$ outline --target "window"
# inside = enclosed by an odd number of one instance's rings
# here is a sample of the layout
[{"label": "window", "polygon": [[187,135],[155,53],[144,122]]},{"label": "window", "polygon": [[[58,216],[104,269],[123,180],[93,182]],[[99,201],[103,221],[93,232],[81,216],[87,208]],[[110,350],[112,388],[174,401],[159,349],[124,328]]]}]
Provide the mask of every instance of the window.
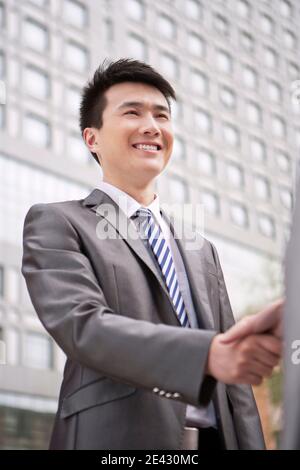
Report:
[{"label": "window", "polygon": [[66,100],[67,110],[73,114],[77,116],[78,115],[81,98],[81,90],[78,89],[72,86],[70,86],[66,91]]},{"label": "window", "polygon": [[83,164],[89,162],[90,160],[88,150],[81,137],[82,136],[80,136],[74,133],[68,135],[67,142],[68,156],[74,160],[78,162]]},{"label": "window", "polygon": [[5,124],[5,111],[4,106],[0,104],[0,127],[1,129],[4,128]]},{"label": "window", "polygon": [[295,35],[292,32],[288,30],[284,30],[283,35],[284,43],[287,48],[292,50],[296,48],[297,43]]},{"label": "window", "polygon": [[212,130],[212,122],[210,114],[205,111],[206,110],[201,109],[197,109],[195,113],[195,122],[197,129],[204,133],[210,133]]},{"label": "window", "polygon": [[1,2],[0,5],[0,27],[3,28],[5,27],[5,13],[4,6]]},{"label": "window", "polygon": [[184,141],[180,138],[176,136],[175,135],[173,146],[173,150],[172,155],[174,160],[183,160],[185,157],[185,145]]},{"label": "window", "polygon": [[184,10],[187,16],[191,19],[196,21],[199,19],[200,19],[202,13],[201,8],[201,6],[198,0],[185,0],[184,5]]},{"label": "window", "polygon": [[25,22],[23,32],[25,44],[31,48],[39,52],[47,52],[49,49],[49,34],[47,28],[34,20],[28,18]]},{"label": "window", "polygon": [[290,210],[292,209],[293,201],[292,194],[290,190],[286,188],[281,188],[280,191],[280,199],[282,204],[286,209]]},{"label": "window", "polygon": [[250,138],[250,147],[251,155],[254,160],[258,162],[262,162],[266,160],[266,147],[264,143],[260,140],[257,138]]},{"label": "window", "polygon": [[260,175],[256,175],[254,178],[254,182],[255,194],[261,199],[266,200],[270,198],[270,186],[269,181],[265,177]]},{"label": "window", "polygon": [[257,88],[258,84],[258,78],[257,73],[252,67],[248,66],[244,66],[243,71],[243,78],[244,82],[248,87],[253,89]]},{"label": "window", "polygon": [[77,1],[73,0],[64,0],[63,17],[64,21],[76,27],[81,28],[82,28],[87,25],[87,10],[85,6]]},{"label": "window", "polygon": [[3,297],[4,293],[4,270],[2,266],[0,266],[0,297]]},{"label": "window", "polygon": [[44,7],[47,6],[48,0],[30,0],[30,3],[32,3],[40,7]]},{"label": "window", "polygon": [[130,34],[128,38],[128,48],[130,52],[130,53],[133,57],[134,58],[141,60],[146,60],[147,58],[147,47],[145,41],[140,37],[134,34]]},{"label": "window", "polygon": [[266,47],[264,51],[265,62],[266,66],[267,66],[271,68],[276,68],[278,59],[278,57],[274,50],[268,47]]},{"label": "window", "polygon": [[286,126],[285,122],[281,117],[277,116],[272,116],[272,129],[273,133],[276,137],[283,138],[285,137],[286,133]]},{"label": "window", "polygon": [[5,61],[3,52],[0,51],[0,79],[3,79],[5,76]]},{"label": "window", "polygon": [[104,33],[105,41],[108,46],[111,46],[111,43],[114,39],[114,26],[111,20],[112,19],[106,18],[104,21]]},{"label": "window", "polygon": [[236,96],[235,94],[229,87],[225,86],[221,86],[220,91],[220,99],[223,104],[228,108],[232,108],[231,109],[236,107]]},{"label": "window", "polygon": [[40,369],[48,369],[52,368],[53,364],[52,355],[52,344],[50,339],[44,335],[39,333],[32,332],[25,335],[24,344],[24,350],[23,365],[28,367]]},{"label": "window", "polygon": [[244,205],[238,202],[232,202],[230,205],[230,212],[231,220],[237,225],[241,227],[247,227],[249,222],[248,221],[248,214],[247,210]]},{"label": "window", "polygon": [[263,235],[270,238],[275,238],[275,226],[273,218],[270,216],[265,214],[261,214],[260,216],[259,214],[258,222],[259,230],[261,233]]},{"label": "window", "polygon": [[223,126],[223,131],[225,140],[229,145],[237,147],[238,146],[239,146],[240,141],[240,137],[239,132],[237,129],[237,128],[230,124],[225,123]]},{"label": "window", "polygon": [[241,31],[240,36],[240,42],[242,47],[248,52],[252,52],[254,49],[254,40],[253,36],[248,33],[244,31]]},{"label": "window", "polygon": [[206,95],[207,97],[208,91],[208,80],[206,75],[205,75],[201,72],[196,70],[192,70],[191,75],[191,83],[193,91],[194,91],[200,95]]},{"label": "window", "polygon": [[50,94],[50,83],[48,74],[42,70],[31,65],[27,65],[24,71],[24,87],[27,93],[37,98],[42,99],[47,98]]},{"label": "window", "polygon": [[294,63],[292,62],[288,62],[288,74],[289,74],[291,78],[296,80],[300,79],[300,70],[298,66]]},{"label": "window", "polygon": [[262,115],[260,107],[255,103],[253,102],[248,102],[247,105],[247,115],[248,119],[251,123],[256,125],[261,124],[262,120]]},{"label": "window", "polygon": [[14,268],[10,267],[9,266],[6,270],[5,285],[5,294],[7,301],[13,304],[17,304],[20,300],[20,276],[18,270]]},{"label": "window", "polygon": [[198,167],[200,171],[208,175],[210,175],[215,174],[216,170],[216,161],[214,155],[208,150],[204,148],[198,148],[196,152]]},{"label": "window", "polygon": [[142,1],[138,0],[127,0],[127,12],[129,17],[137,21],[140,21],[145,19],[145,6]]},{"label": "window", "polygon": [[170,77],[174,79],[178,79],[179,71],[178,63],[174,56],[171,55],[167,53],[162,53],[161,56],[161,65],[164,73],[165,73]]},{"label": "window", "polygon": [[218,195],[214,192],[209,190],[203,190],[201,193],[201,200],[204,206],[204,210],[210,214],[213,215],[218,215],[220,211],[220,206],[219,199]]},{"label": "window", "polygon": [[299,149],[300,147],[300,128],[295,128],[295,134],[296,140],[295,138],[296,144],[296,145]]},{"label": "window", "polygon": [[216,14],[214,20],[214,24],[216,31],[223,35],[227,35],[229,31],[229,27],[228,22],[222,15]]},{"label": "window", "polygon": [[264,14],[261,17],[261,28],[264,33],[268,35],[272,35],[274,32],[274,23],[272,19],[268,16]]},{"label": "window", "polygon": [[232,71],[232,59],[230,55],[227,52],[220,50],[218,51],[217,52],[217,63],[219,70],[220,70],[226,73],[231,73]]},{"label": "window", "polygon": [[285,17],[285,18],[289,18],[291,17],[293,12],[291,4],[286,0],[281,0],[280,5],[280,11],[281,15]]},{"label": "window", "polygon": [[170,197],[172,201],[180,203],[184,203],[187,202],[188,198],[188,189],[186,183],[180,179],[178,178],[172,177],[169,179],[169,183]]},{"label": "window", "polygon": [[7,360],[8,364],[13,365],[18,365],[20,361],[20,335],[18,331],[16,329],[12,328],[8,328],[6,331],[6,348]]},{"label": "window", "polygon": [[277,103],[281,101],[282,97],[282,92],[281,88],[276,82],[272,81],[268,81],[268,95],[271,101],[275,102]]},{"label": "window", "polygon": [[173,19],[166,15],[162,14],[158,16],[157,30],[165,37],[171,40],[176,38],[176,27],[174,22]]},{"label": "window", "polygon": [[248,19],[250,15],[250,8],[249,3],[245,0],[237,0],[236,9],[238,15],[245,19]]},{"label": "window", "polygon": [[290,158],[285,152],[281,151],[277,151],[276,157],[277,163],[278,166],[281,171],[285,173],[289,173],[291,169],[291,162]]},{"label": "window", "polygon": [[227,178],[230,185],[236,188],[242,188],[244,185],[244,173],[240,165],[231,162],[227,164]]},{"label": "window", "polygon": [[205,44],[202,38],[199,36],[193,33],[189,33],[188,35],[187,46],[188,51],[192,54],[199,57],[204,56],[205,52]]},{"label": "window", "polygon": [[171,114],[172,118],[175,122],[179,122],[182,117],[183,114],[182,103],[179,99],[175,100],[172,100],[171,107]]},{"label": "window", "polygon": [[26,139],[30,141],[35,145],[39,147],[49,147],[51,138],[50,137],[50,130],[49,123],[44,119],[36,115],[32,114],[27,114],[24,119],[23,131],[23,135]]},{"label": "window", "polygon": [[82,46],[74,42],[69,41],[66,45],[65,54],[66,61],[68,66],[78,72],[86,73],[88,70],[88,53],[86,49]]}]

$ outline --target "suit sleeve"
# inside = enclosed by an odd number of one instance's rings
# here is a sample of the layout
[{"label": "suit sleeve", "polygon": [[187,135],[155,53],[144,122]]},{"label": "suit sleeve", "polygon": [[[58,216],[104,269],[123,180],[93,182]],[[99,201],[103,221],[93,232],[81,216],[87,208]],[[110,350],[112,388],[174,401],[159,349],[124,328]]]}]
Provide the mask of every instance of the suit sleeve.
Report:
[{"label": "suit sleeve", "polygon": [[26,217],[24,226],[22,270],[33,305],[42,324],[69,358],[110,378],[135,386],[151,390],[155,387],[178,394],[174,399],[197,406],[199,402],[199,391],[203,382],[208,351],[215,332],[183,328],[133,319],[116,313],[108,306],[101,288],[88,258],[83,251],[79,234],[57,204],[40,204],[32,207]]},{"label": "suit sleeve", "polygon": [[[246,448],[241,444],[246,442],[249,449],[260,449],[264,443],[263,433],[257,408],[251,386],[247,385],[227,385],[226,388],[232,407],[234,416],[234,420],[237,430],[237,437],[243,441],[239,443],[241,448]],[[216,248],[212,245],[213,254],[218,273],[219,285],[220,310],[221,324],[221,331],[224,332],[231,327],[235,323],[226,287],[222,270]]]}]

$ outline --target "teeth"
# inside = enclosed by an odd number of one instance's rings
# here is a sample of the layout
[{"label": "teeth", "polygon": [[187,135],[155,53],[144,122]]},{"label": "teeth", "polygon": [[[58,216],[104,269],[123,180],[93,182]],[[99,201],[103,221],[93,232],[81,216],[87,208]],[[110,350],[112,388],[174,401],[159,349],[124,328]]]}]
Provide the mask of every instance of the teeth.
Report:
[{"label": "teeth", "polygon": [[143,144],[139,144],[135,146],[136,148],[146,150],[158,150],[158,146],[154,145],[147,145]]}]

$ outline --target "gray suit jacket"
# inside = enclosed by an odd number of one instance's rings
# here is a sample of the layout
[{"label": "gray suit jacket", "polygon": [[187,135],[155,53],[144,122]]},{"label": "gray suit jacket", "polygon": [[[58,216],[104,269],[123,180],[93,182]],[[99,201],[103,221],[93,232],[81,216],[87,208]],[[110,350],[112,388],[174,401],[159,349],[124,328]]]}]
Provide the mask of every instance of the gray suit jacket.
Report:
[{"label": "gray suit jacket", "polygon": [[[188,276],[198,319],[203,329],[181,328],[167,290],[148,251],[140,239],[126,236],[127,218],[107,195],[96,189],[84,200],[34,205],[27,214],[24,229],[24,252],[22,269],[33,304],[40,319],[46,329],[65,353],[67,358],[50,449],[181,449],[187,403],[198,407],[214,400],[218,423],[227,449],[263,449],[264,443],[260,422],[251,388],[247,386],[226,386],[205,375],[205,366],[211,341],[216,332],[224,331],[234,323],[233,317],[216,249],[204,239],[196,251],[185,250],[185,240],[177,240]],[[99,224],[107,223],[111,237],[99,239]],[[120,214],[119,224],[114,215],[114,211]]]}]

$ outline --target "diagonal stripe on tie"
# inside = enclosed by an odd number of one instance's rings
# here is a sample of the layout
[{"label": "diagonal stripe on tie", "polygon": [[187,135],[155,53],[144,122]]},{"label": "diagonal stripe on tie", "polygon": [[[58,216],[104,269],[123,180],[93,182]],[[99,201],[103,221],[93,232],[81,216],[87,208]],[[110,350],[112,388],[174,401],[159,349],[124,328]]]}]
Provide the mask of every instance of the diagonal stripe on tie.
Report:
[{"label": "diagonal stripe on tie", "polygon": [[177,277],[174,263],[171,252],[167,243],[159,226],[155,220],[150,209],[144,208],[140,208],[134,215],[134,217],[138,217],[140,224],[140,233],[147,239],[148,243],[151,248],[161,270],[171,299],[176,313],[182,326],[186,327],[190,327],[190,326],[183,298],[181,294]]}]

